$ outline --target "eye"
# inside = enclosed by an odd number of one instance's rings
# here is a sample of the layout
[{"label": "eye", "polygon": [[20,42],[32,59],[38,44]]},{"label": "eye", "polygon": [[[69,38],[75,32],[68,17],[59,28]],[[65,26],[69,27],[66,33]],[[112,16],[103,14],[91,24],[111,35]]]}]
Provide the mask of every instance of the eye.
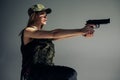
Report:
[{"label": "eye", "polygon": [[47,18],[47,15],[40,15],[41,18]]},{"label": "eye", "polygon": [[47,18],[47,15],[45,15],[44,18]]}]

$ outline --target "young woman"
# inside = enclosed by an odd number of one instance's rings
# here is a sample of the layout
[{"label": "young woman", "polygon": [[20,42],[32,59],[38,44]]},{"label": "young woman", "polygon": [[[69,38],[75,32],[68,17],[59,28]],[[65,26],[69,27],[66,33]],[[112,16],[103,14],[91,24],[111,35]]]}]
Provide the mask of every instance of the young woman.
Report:
[{"label": "young woman", "polygon": [[79,29],[55,29],[50,31],[44,30],[42,29],[45,24],[46,24],[47,20],[47,14],[51,13],[51,9],[49,8],[46,9],[42,4],[37,4],[35,5],[34,5],[28,9],[28,13],[29,17],[28,25],[21,31],[21,44],[22,62],[21,79],[22,80],[77,80],[77,72],[72,68],[64,66],[60,66],[54,65],[53,61],[54,53],[55,53],[54,49],[54,45],[52,42],[52,41],[61,39],[70,37],[79,36],[89,37],[93,36],[94,31],[92,27],[90,27],[95,25],[87,25],[83,28]]}]

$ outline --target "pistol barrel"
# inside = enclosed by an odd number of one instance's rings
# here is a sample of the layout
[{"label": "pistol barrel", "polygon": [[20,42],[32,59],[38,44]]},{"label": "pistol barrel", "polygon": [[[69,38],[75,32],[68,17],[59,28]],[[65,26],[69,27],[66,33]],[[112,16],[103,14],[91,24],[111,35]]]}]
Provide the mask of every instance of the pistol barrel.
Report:
[{"label": "pistol barrel", "polygon": [[110,18],[106,19],[101,19],[93,20],[89,20],[88,19],[87,24],[96,24],[97,25],[102,24],[106,24],[110,23]]}]

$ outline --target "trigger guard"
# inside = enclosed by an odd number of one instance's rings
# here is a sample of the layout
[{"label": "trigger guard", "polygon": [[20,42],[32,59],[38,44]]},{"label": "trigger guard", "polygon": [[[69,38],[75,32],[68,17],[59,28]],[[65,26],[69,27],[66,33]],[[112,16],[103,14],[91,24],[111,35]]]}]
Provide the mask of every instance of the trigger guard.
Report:
[{"label": "trigger guard", "polygon": [[96,25],[95,29],[96,27],[96,29],[100,27],[100,25]]}]

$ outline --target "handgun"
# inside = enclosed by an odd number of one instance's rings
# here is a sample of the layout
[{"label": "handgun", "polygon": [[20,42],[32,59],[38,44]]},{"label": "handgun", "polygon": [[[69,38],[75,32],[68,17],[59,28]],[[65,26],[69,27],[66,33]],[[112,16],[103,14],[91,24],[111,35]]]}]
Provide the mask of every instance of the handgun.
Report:
[{"label": "handgun", "polygon": [[106,19],[95,19],[86,21],[86,25],[89,24],[94,24],[96,26],[93,28],[99,28],[100,26],[100,24],[106,24],[110,23],[110,18]]}]

